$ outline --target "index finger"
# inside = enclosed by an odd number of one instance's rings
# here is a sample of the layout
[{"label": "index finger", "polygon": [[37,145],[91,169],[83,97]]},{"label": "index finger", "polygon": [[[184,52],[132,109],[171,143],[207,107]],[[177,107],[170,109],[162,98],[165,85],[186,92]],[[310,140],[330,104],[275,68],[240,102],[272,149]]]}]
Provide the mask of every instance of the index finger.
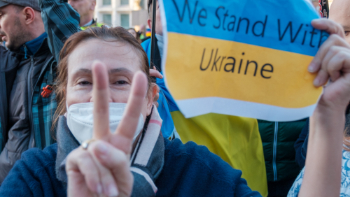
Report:
[{"label": "index finger", "polygon": [[334,45],[344,46],[344,37],[345,39],[344,31],[341,25],[338,24],[333,21],[326,19],[317,19],[312,21],[312,24],[314,28],[325,31],[330,34],[329,38],[322,44],[318,52],[310,64],[308,68],[310,72],[314,73],[318,72],[321,68],[321,64],[324,57],[327,53],[329,48]]},{"label": "index finger", "polygon": [[93,82],[93,100],[94,104],[93,115],[94,120],[93,129],[94,129],[93,134],[93,138],[98,139],[103,139],[107,137],[110,132],[109,125],[109,102],[108,97],[109,99],[108,80],[108,75],[106,67],[102,62],[95,61],[92,66]]},{"label": "index finger", "polygon": [[342,26],[339,24],[331,20],[327,19],[316,19],[312,21],[312,24],[314,28],[325,31],[330,34],[336,34],[342,37],[343,38],[345,38],[345,34]]},{"label": "index finger", "polygon": [[[114,135],[122,136],[124,140],[128,140],[129,143],[124,142],[124,143],[129,144],[131,144],[137,127],[140,116],[144,101],[147,90],[147,79],[145,74],[140,71],[134,75],[134,76],[131,89],[130,94],[124,115],[122,120],[118,126],[116,131]],[[123,150],[128,154],[130,153],[131,147],[125,147],[128,148]]]},{"label": "index finger", "polygon": [[163,78],[163,76],[159,71],[154,69],[151,69],[149,70],[150,74],[151,77],[155,77],[161,79]]}]

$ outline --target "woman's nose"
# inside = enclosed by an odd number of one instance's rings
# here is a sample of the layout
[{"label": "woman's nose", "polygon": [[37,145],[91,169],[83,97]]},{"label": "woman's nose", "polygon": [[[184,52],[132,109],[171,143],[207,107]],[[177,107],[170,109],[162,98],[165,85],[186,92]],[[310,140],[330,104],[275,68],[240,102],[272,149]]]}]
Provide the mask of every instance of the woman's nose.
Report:
[{"label": "woman's nose", "polygon": [[[94,102],[94,100],[93,96],[91,96],[90,101],[90,102]],[[113,102],[112,98],[111,97],[110,95],[108,102]]]}]

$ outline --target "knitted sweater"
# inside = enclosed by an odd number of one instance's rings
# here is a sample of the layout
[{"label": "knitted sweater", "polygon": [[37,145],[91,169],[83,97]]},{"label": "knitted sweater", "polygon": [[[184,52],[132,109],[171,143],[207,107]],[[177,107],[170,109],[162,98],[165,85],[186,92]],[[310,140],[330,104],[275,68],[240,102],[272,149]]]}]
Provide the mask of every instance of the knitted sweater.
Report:
[{"label": "knitted sweater", "polygon": [[[199,146],[192,142],[183,145],[180,140],[169,141],[165,139],[165,161],[163,169],[156,182],[158,189],[156,196],[232,196],[243,197],[260,196],[259,192],[253,192],[247,185],[245,180],[241,178],[241,171],[233,169],[233,168],[217,156],[213,154],[204,146]],[[10,172],[0,189],[0,196],[4,197],[11,196],[21,197],[22,196],[28,197],[32,196],[39,197],[43,197],[66,196],[66,191],[63,185],[56,177],[55,168],[55,164],[57,152],[57,144],[54,144],[42,150],[38,149],[30,149],[23,154],[21,160],[18,161]]]}]

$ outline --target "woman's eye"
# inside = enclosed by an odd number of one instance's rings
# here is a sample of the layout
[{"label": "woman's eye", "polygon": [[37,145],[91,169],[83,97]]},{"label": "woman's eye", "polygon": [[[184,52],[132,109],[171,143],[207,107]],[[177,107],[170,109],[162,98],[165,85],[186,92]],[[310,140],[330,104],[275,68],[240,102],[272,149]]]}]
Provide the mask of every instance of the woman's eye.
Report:
[{"label": "woman's eye", "polygon": [[118,80],[120,81],[117,81],[113,84],[120,85],[124,85],[128,84],[128,82],[123,80]]},{"label": "woman's eye", "polygon": [[349,36],[350,35],[350,31],[345,31],[345,36]]},{"label": "woman's eye", "polygon": [[82,81],[78,83],[78,85],[87,86],[85,85],[89,85],[93,84],[88,81]]}]

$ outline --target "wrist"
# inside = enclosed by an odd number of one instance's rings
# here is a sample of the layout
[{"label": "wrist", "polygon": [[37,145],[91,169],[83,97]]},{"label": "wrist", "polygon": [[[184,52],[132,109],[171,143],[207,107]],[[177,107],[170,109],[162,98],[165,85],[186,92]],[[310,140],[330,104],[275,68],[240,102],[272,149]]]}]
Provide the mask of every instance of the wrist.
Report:
[{"label": "wrist", "polygon": [[315,110],[314,115],[310,118],[309,133],[309,146],[317,144],[316,146],[322,145],[329,148],[331,147],[333,148],[340,147],[341,149],[344,134],[345,116],[343,113],[332,110],[331,111],[325,110],[319,108]]},{"label": "wrist", "polygon": [[345,114],[346,109],[346,105],[338,104],[340,103],[327,102],[325,101],[321,98],[317,105],[317,106],[313,114],[313,116],[321,117],[324,116],[328,118],[337,117],[343,117]]}]

